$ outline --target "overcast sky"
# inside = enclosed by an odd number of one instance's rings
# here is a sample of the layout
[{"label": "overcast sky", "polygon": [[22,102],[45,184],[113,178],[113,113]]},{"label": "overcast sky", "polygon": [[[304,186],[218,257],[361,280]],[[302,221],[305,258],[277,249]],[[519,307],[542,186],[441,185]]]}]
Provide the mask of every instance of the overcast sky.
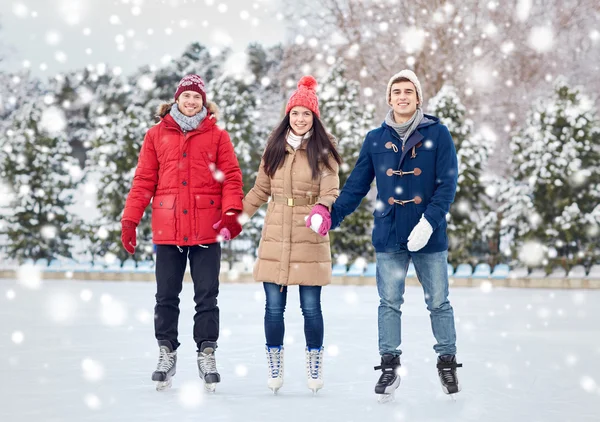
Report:
[{"label": "overcast sky", "polygon": [[119,66],[126,74],[145,64],[159,64],[169,56],[177,57],[190,42],[197,41],[210,47],[220,47],[229,46],[240,54],[249,42],[257,41],[269,46],[284,40],[284,22],[279,15],[282,0],[1,0],[0,17],[0,40],[5,57],[0,66],[5,70],[14,71],[28,66],[36,76],[51,76],[57,72],[84,67],[89,64],[106,63],[111,66]]}]

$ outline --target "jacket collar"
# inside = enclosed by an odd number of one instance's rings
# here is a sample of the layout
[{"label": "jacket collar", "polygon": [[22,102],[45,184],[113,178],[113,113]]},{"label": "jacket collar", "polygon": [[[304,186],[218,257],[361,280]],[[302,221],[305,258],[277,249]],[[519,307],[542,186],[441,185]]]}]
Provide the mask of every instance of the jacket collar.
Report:
[{"label": "jacket collar", "polygon": [[[209,112],[206,117],[195,130],[188,132],[189,134],[201,133],[205,132],[212,128],[216,123],[216,119],[213,114]],[[166,128],[183,132],[180,127],[169,113],[162,118],[160,123],[164,125]]]},{"label": "jacket collar", "polygon": [[[439,118],[425,113],[422,120],[415,131],[410,135],[406,143],[400,159],[398,169],[400,169],[402,165],[404,159],[409,151],[419,143],[424,137],[420,131],[421,130],[429,126],[439,123]],[[393,128],[388,125],[384,121],[382,124],[383,128],[391,132],[392,136],[399,140],[399,138],[396,132]],[[401,144],[401,140],[399,143]]]}]

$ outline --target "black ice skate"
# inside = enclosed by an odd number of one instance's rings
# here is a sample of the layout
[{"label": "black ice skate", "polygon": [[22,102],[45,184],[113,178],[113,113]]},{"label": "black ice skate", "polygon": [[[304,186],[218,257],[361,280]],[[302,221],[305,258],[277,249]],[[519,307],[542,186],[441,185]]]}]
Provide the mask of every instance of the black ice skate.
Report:
[{"label": "black ice skate", "polygon": [[442,390],[447,394],[453,394],[458,393],[461,389],[456,373],[456,368],[462,367],[462,364],[456,362],[456,359],[454,355],[443,355],[438,357],[437,365],[438,373],[442,386]]},{"label": "black ice skate", "polygon": [[400,363],[399,356],[395,356],[391,354],[383,354],[381,357],[381,365],[373,368],[376,370],[381,370],[382,373],[375,387],[375,392],[378,396],[378,402],[383,403],[393,400],[395,391],[399,387],[400,381],[400,377],[397,372],[400,367]]},{"label": "black ice skate", "polygon": [[220,375],[217,370],[216,366],[215,353],[214,355],[218,343],[206,341],[201,344],[200,350],[198,353],[197,361],[200,377],[204,382],[205,389],[209,392],[214,392],[216,388],[216,384],[220,382]]},{"label": "black ice skate", "polygon": [[172,383],[172,378],[176,373],[177,352],[173,350],[170,341],[159,341],[159,358],[156,370],[152,373],[152,380],[157,381],[156,390],[158,391],[162,391],[171,387]]}]

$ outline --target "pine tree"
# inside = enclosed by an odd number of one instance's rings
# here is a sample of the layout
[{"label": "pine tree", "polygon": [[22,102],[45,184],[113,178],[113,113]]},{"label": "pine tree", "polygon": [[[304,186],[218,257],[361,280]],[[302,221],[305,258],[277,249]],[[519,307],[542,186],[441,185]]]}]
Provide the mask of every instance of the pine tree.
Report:
[{"label": "pine tree", "polygon": [[[257,101],[250,89],[243,81],[236,80],[229,76],[222,76],[211,81],[208,88],[208,99],[216,103],[219,108],[220,117],[217,124],[229,133],[242,172],[244,195],[253,187],[257,174],[266,140],[266,134],[258,128],[259,114],[257,110]],[[232,261],[236,258],[237,253],[233,246],[243,243],[250,247],[255,247],[259,243],[262,225],[261,216],[265,217],[261,211],[258,216],[245,223],[242,234],[234,242],[227,243],[223,258]],[[247,251],[249,247],[244,247],[243,252]]]},{"label": "pine tree", "polygon": [[561,265],[567,269],[576,264],[588,264],[597,259],[599,216],[596,210],[600,199],[600,131],[599,123],[592,101],[577,88],[571,88],[563,77],[556,79],[553,94],[547,99],[538,99],[528,114],[524,127],[514,134],[510,143],[511,152],[510,167],[513,177],[527,185],[535,211],[534,219],[536,223],[525,233],[519,233],[515,240],[520,243],[527,240],[539,240],[549,251],[548,266]]},{"label": "pine tree", "polygon": [[483,171],[491,151],[489,140],[485,139],[482,135],[473,133],[473,122],[466,117],[466,110],[453,86],[446,85],[428,102],[428,110],[434,115],[439,118],[441,123],[448,127],[456,147],[459,166],[458,184],[454,202],[450,210],[448,225],[449,247],[449,261],[454,265],[464,262],[475,264],[489,251],[484,238],[484,234],[480,224],[487,213],[489,208],[486,202],[485,190],[482,180]]},{"label": "pine tree", "polygon": [[71,257],[71,252],[73,237],[77,224],[68,208],[73,203],[72,194],[81,175],[80,168],[71,154],[72,150],[63,132],[66,122],[62,109],[55,107],[43,107],[43,97],[34,97],[29,101],[22,103],[11,119],[11,127],[6,134],[6,143],[0,154],[0,178],[13,189],[13,195],[10,205],[12,212],[5,216],[2,232],[8,239],[8,243],[2,246],[11,258],[22,262],[28,259],[37,260],[43,258],[49,261],[58,256]]},{"label": "pine tree", "polygon": [[138,157],[145,134],[151,123],[148,110],[135,104],[131,104],[124,109],[105,115],[98,113],[94,122],[96,129],[88,165],[89,176],[98,182],[97,199],[97,207],[101,215],[99,220],[87,225],[86,232],[91,242],[90,251],[93,259],[111,254],[121,261],[131,258],[136,261],[153,260],[151,220],[151,208],[147,209],[137,228],[137,236],[138,246],[134,255],[130,256],[121,245],[121,217],[134,175]]},{"label": "pine tree", "polygon": [[179,82],[184,76],[191,73],[200,75],[207,86],[209,82],[222,74],[223,65],[230,53],[228,49],[216,54],[211,54],[208,48],[199,43],[195,42],[187,46],[181,56],[171,61],[164,66],[157,68],[146,66],[142,67],[128,79],[132,88],[132,97],[138,104],[142,104],[150,110],[155,110],[162,103],[172,101]]},{"label": "pine tree", "polygon": [[[362,103],[360,99],[360,86],[358,82],[345,78],[345,67],[339,62],[332,66],[320,87],[319,97],[321,118],[325,127],[337,140],[337,149],[341,156],[343,161],[339,172],[341,189],[353,169],[361,149],[364,138],[373,125],[373,107]],[[330,232],[332,253],[335,258],[345,254],[350,261],[360,257],[370,260],[373,256],[374,252],[371,240],[371,233],[373,222],[368,198],[365,198],[355,212],[348,216],[344,221],[342,230]]]}]

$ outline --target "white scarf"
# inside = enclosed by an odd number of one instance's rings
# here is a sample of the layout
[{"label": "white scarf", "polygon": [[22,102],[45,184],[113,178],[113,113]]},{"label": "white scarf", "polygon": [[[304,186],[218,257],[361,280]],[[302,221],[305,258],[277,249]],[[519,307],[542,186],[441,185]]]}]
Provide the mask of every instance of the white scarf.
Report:
[{"label": "white scarf", "polygon": [[302,136],[296,135],[290,130],[289,129],[286,138],[286,140],[291,147],[295,150],[297,150],[301,144],[304,139],[309,139],[312,134],[312,129],[306,133]]}]

